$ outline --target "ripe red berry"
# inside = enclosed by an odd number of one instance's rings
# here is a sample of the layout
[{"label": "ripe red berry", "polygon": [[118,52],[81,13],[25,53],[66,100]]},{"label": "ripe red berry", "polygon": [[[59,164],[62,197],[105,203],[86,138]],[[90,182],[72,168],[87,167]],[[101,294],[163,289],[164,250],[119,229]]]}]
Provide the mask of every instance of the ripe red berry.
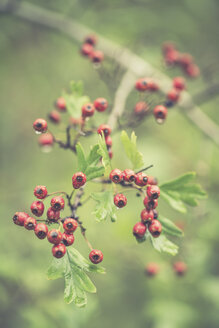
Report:
[{"label": "ripe red berry", "polygon": [[97,41],[97,36],[93,34],[91,35],[89,35],[85,37],[84,41],[85,45],[87,42],[87,44],[96,45]]},{"label": "ripe red berry", "polygon": [[56,196],[51,199],[51,203],[50,203],[53,210],[58,211],[63,210],[65,205],[65,202],[62,196]]},{"label": "ripe red berry", "polygon": [[112,145],[112,140],[111,136],[106,136],[105,139],[106,144],[107,148],[110,148]]},{"label": "ripe red berry", "polygon": [[133,234],[136,238],[141,239],[143,237],[144,237],[145,234],[147,229],[146,225],[141,222],[138,222],[134,225],[133,230]]},{"label": "ripe red berry", "polygon": [[110,159],[112,159],[113,155],[112,149],[110,148],[108,148],[108,154]]},{"label": "ripe red berry", "polygon": [[147,196],[145,196],[144,201],[144,205],[148,210],[153,209],[154,209],[158,206],[158,202],[157,199],[152,199]]},{"label": "ripe red berry", "polygon": [[61,244],[54,245],[52,248],[52,252],[53,256],[57,258],[61,258],[65,255],[66,251],[66,249],[65,245],[60,243]]},{"label": "ripe red berry", "polygon": [[178,276],[182,276],[186,273],[187,269],[187,265],[183,262],[182,262],[178,261],[180,262],[175,262],[173,266],[173,268],[175,272]]},{"label": "ripe red berry", "polygon": [[134,113],[137,115],[142,115],[146,113],[147,111],[148,113],[149,108],[148,104],[146,102],[142,101],[141,101],[137,103],[136,104],[134,108]]},{"label": "ripe red berry", "polygon": [[47,188],[45,186],[39,185],[37,186],[36,186],[34,190],[34,194],[38,199],[42,199],[46,198],[48,191],[47,193]]},{"label": "ripe red berry", "polygon": [[48,220],[53,222],[57,221],[60,217],[60,211],[56,211],[51,207],[50,206],[47,212],[47,216]]},{"label": "ripe red berry", "polygon": [[186,86],[185,83],[185,79],[182,77],[175,77],[173,80],[173,87],[178,90],[180,91],[184,90]]},{"label": "ripe red berry", "polygon": [[16,212],[13,217],[13,221],[16,225],[23,226],[24,226],[24,224],[25,220],[30,216],[27,213],[23,212]]},{"label": "ripe red berry", "polygon": [[127,198],[122,194],[118,194],[114,196],[114,203],[117,207],[121,208],[125,206],[127,203]]},{"label": "ripe red berry", "polygon": [[137,185],[142,187],[146,185],[148,181],[148,179],[147,175],[143,172],[140,172],[136,174],[135,183]]},{"label": "ripe red berry", "polygon": [[62,240],[62,235],[61,231],[57,230],[58,229],[54,229],[50,230],[47,234],[47,238],[50,243],[55,244],[59,244]]},{"label": "ripe red berry", "polygon": [[38,223],[35,227],[34,231],[36,236],[40,239],[45,239],[47,235],[48,232],[48,228],[46,224],[42,223]]},{"label": "ripe red berry", "polygon": [[181,53],[179,57],[179,64],[184,68],[185,68],[190,65],[193,64],[194,59],[193,58],[190,54],[186,53]]},{"label": "ripe red berry", "polygon": [[58,124],[61,120],[61,117],[58,111],[54,110],[50,112],[48,116],[48,117],[52,123]]},{"label": "ripe red berry", "polygon": [[66,102],[64,98],[63,97],[59,97],[56,101],[55,105],[60,112],[65,112],[66,110]]},{"label": "ripe red berry", "polygon": [[39,118],[40,119],[36,119],[33,124],[33,126],[34,130],[40,133],[45,133],[47,130],[47,124],[46,120]]},{"label": "ripe red berry", "polygon": [[91,55],[91,59],[93,63],[101,63],[104,59],[104,55],[102,51],[96,50],[97,51],[93,51]]},{"label": "ripe red berry", "polygon": [[154,238],[155,238],[159,237],[162,231],[162,227],[161,223],[157,220],[152,220],[148,227],[149,231]]},{"label": "ripe red berry", "polygon": [[103,253],[99,250],[94,249],[90,252],[89,257],[90,261],[95,264],[97,264],[101,262],[102,262],[103,258]]},{"label": "ripe red berry", "polygon": [[148,176],[148,184],[151,185],[157,185],[158,183],[158,182],[156,178],[152,176]]},{"label": "ripe red berry", "polygon": [[149,198],[155,199],[159,198],[160,194],[160,190],[158,186],[154,185],[149,185],[147,188],[147,194]]},{"label": "ripe red berry", "polygon": [[29,217],[24,221],[24,227],[28,230],[34,230],[37,224],[37,222],[35,218]]},{"label": "ripe red berry", "polygon": [[175,46],[171,41],[167,41],[163,43],[162,46],[162,50],[164,54],[165,54],[171,51],[175,50]]},{"label": "ripe red berry", "polygon": [[72,233],[68,233],[64,232],[62,235],[62,241],[65,246],[69,246],[73,244],[74,242],[74,235]]},{"label": "ripe red berry", "polygon": [[113,170],[112,170],[109,177],[112,182],[116,183],[120,183],[123,179],[123,172],[119,169],[115,169]]},{"label": "ripe red berry", "polygon": [[154,215],[154,219],[158,219],[158,211],[155,209],[152,210]]},{"label": "ripe red berry", "polygon": [[82,109],[82,117],[87,118],[85,117],[90,117],[94,115],[95,109],[92,103],[87,103],[83,105],[81,111]]},{"label": "ripe red berry", "polygon": [[148,263],[145,268],[145,273],[149,276],[151,277],[157,275],[157,274],[159,271],[159,266],[155,263]]},{"label": "ripe red berry", "polygon": [[152,92],[158,91],[159,89],[159,87],[157,83],[151,79],[149,79],[148,82],[148,90]]},{"label": "ripe red berry", "polygon": [[95,108],[98,112],[102,112],[106,110],[108,106],[108,103],[106,99],[104,98],[97,98],[94,102],[94,106]]},{"label": "ripe red berry", "polygon": [[91,56],[94,50],[93,46],[92,45],[88,43],[84,43],[81,48],[80,50],[81,54],[88,57]]},{"label": "ripe red berry", "polygon": [[40,146],[45,147],[51,147],[53,145],[54,141],[52,134],[48,133],[44,133],[46,134],[41,134],[43,135],[39,136],[38,142]]},{"label": "ripe red berry", "polygon": [[97,130],[98,134],[102,135],[102,131],[103,132],[105,137],[111,134],[111,129],[109,125],[105,124],[101,124],[98,128]]},{"label": "ripe red berry", "polygon": [[86,175],[82,172],[78,172],[74,174],[72,178],[72,182],[74,189],[78,189],[79,188],[85,184],[87,179],[86,180]]},{"label": "ripe red berry", "polygon": [[148,79],[146,78],[141,78],[137,80],[135,84],[135,88],[139,91],[142,92],[147,90],[148,88]]},{"label": "ripe red berry", "polygon": [[155,107],[153,111],[154,115],[154,116],[156,119],[158,123],[164,123],[162,122],[166,119],[168,111],[166,107],[162,105],[158,105],[156,106]]},{"label": "ripe red berry", "polygon": [[141,219],[142,223],[146,223],[151,222],[154,218],[154,214],[152,210],[143,209],[141,212]]},{"label": "ripe red berry", "polygon": [[129,169],[125,169],[123,172],[123,177],[124,181],[128,182],[130,183],[135,181],[136,177],[136,175],[134,171]]},{"label": "ripe red berry", "polygon": [[75,126],[82,125],[84,123],[84,119],[82,117],[78,118],[76,118],[70,117],[69,120],[71,124]]},{"label": "ripe red berry", "polygon": [[68,233],[72,233],[73,232],[77,229],[78,225],[77,221],[75,219],[71,218],[66,218],[63,224],[63,226],[64,230]]},{"label": "ripe red berry", "polygon": [[167,94],[167,99],[174,103],[175,103],[179,100],[180,96],[180,94],[178,90],[177,89],[174,89],[170,90]]},{"label": "ripe red berry", "polygon": [[178,63],[179,61],[180,55],[178,51],[174,49],[172,50],[167,52],[164,57],[165,63],[168,65],[174,65]]},{"label": "ripe red berry", "polygon": [[189,77],[194,78],[198,77],[200,74],[200,70],[198,66],[194,64],[190,64],[192,65],[188,65],[185,69],[185,71]]},{"label": "ripe red berry", "polygon": [[42,215],[44,211],[44,206],[43,202],[39,201],[34,201],[31,205],[30,210],[31,208],[31,211],[34,215],[38,217],[42,216]]}]

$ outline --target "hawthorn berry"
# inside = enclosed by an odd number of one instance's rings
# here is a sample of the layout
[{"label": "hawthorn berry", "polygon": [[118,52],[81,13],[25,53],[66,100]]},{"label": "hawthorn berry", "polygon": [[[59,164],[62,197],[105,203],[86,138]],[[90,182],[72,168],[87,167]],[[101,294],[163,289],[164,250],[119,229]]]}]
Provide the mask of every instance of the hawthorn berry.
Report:
[{"label": "hawthorn berry", "polygon": [[50,203],[53,210],[58,211],[63,210],[65,205],[65,202],[62,196],[56,196],[51,199],[51,203]]},{"label": "hawthorn berry", "polygon": [[157,199],[152,199],[147,196],[145,196],[144,201],[144,205],[148,210],[153,209],[154,209],[158,206],[158,202]]},{"label": "hawthorn berry", "polygon": [[61,244],[54,245],[52,248],[52,252],[53,256],[57,258],[61,258],[65,255],[66,251],[66,247],[65,245],[60,243]]},{"label": "hawthorn berry", "polygon": [[150,222],[154,219],[154,215],[153,210],[151,210],[143,209],[141,212],[141,219],[142,223],[146,223]]},{"label": "hawthorn berry", "polygon": [[49,207],[48,211],[47,209],[47,216],[48,220],[53,222],[57,221],[60,217],[60,211],[55,211],[52,207]]},{"label": "hawthorn berry", "polygon": [[166,107],[162,105],[158,105],[156,106],[155,106],[153,111],[154,115],[154,116],[156,119],[158,123],[164,123],[162,122],[166,119],[168,111]]},{"label": "hawthorn berry", "polygon": [[94,106],[97,111],[99,112],[103,112],[107,109],[108,105],[108,103],[106,99],[104,98],[97,98],[94,102]]},{"label": "hawthorn berry", "polygon": [[112,140],[111,136],[106,136],[105,139],[106,145],[109,149],[112,145]]},{"label": "hawthorn berry", "polygon": [[74,174],[72,178],[72,182],[74,189],[78,189],[79,188],[85,184],[87,179],[86,180],[86,175],[82,172],[78,172]]},{"label": "hawthorn berry", "polygon": [[74,242],[74,235],[71,233],[64,232],[62,235],[62,241],[65,246],[69,246],[73,244]]},{"label": "hawthorn berry", "polygon": [[83,44],[80,50],[81,54],[88,57],[91,56],[94,50],[93,46],[91,44],[87,43]]},{"label": "hawthorn berry", "polygon": [[83,105],[81,111],[82,109],[82,117],[87,118],[85,117],[90,117],[94,115],[95,109],[92,103],[87,103]]},{"label": "hawthorn berry", "polygon": [[148,79],[146,78],[141,78],[137,80],[135,84],[135,88],[139,91],[142,92],[147,90],[148,88]]},{"label": "hawthorn berry", "polygon": [[59,112],[55,110],[54,110],[50,112],[48,116],[48,118],[49,118],[51,122],[56,124],[60,123],[61,117]]},{"label": "hawthorn berry", "polygon": [[181,91],[185,89],[186,87],[185,83],[185,79],[182,77],[175,77],[173,80],[173,87],[178,90]]},{"label": "hawthorn berry", "polygon": [[155,209],[152,210],[154,215],[154,219],[158,219],[158,211]]},{"label": "hawthorn berry", "polygon": [[77,228],[78,227],[78,223],[75,219],[71,218],[66,218],[63,224],[63,229],[64,227],[65,232],[70,233],[74,232]]},{"label": "hawthorn berry", "polygon": [[152,176],[148,176],[148,184],[151,185],[157,185],[158,183],[158,182],[156,178]]},{"label": "hawthorn berry", "polygon": [[114,196],[114,204],[119,208],[120,208],[124,207],[127,203],[127,198],[122,194],[118,194]]},{"label": "hawthorn berry", "polygon": [[93,34],[91,35],[89,35],[85,37],[84,42],[86,44],[90,44],[94,46],[95,44],[96,46],[97,40],[97,36]]},{"label": "hawthorn berry", "polygon": [[98,134],[102,135],[102,131],[105,137],[106,137],[111,134],[111,129],[109,125],[105,124],[101,124],[98,128],[97,130]]},{"label": "hawthorn berry", "polygon": [[136,179],[136,175],[134,171],[130,169],[125,169],[123,172],[123,177],[124,181],[128,182],[130,183],[135,181]]},{"label": "hawthorn berry", "polygon": [[148,229],[152,236],[155,238],[159,237],[162,231],[162,227],[161,223],[157,220],[152,220],[149,225]]},{"label": "hawthorn berry", "polygon": [[46,224],[44,223],[38,223],[35,227],[34,231],[36,236],[40,239],[45,239],[47,235],[48,231],[48,228]]},{"label": "hawthorn berry", "polygon": [[47,193],[47,188],[45,186],[39,185],[37,186],[36,186],[34,190],[34,194],[38,199],[42,199],[46,198],[48,191]]},{"label": "hawthorn berry", "polygon": [[51,147],[53,145],[54,141],[53,137],[51,133],[47,133],[40,135],[38,141],[39,145],[43,147]]},{"label": "hawthorn berry", "polygon": [[35,120],[33,124],[33,127],[35,131],[41,133],[45,133],[47,130],[47,124],[46,120],[39,118]]},{"label": "hawthorn berry", "polygon": [[149,80],[148,81],[148,89],[149,91],[154,92],[159,90],[159,88],[158,84],[151,79]]},{"label": "hawthorn berry", "polygon": [[30,210],[31,208],[31,211],[34,215],[38,217],[42,216],[42,215],[44,212],[44,206],[43,202],[39,201],[34,201],[31,205]]},{"label": "hawthorn berry", "polygon": [[70,117],[69,120],[71,124],[75,126],[80,125],[82,125],[84,123],[84,119],[82,117],[78,118],[76,118]]},{"label": "hawthorn berry", "polygon": [[103,258],[103,253],[99,250],[94,249],[90,252],[89,257],[90,261],[95,264],[97,264],[101,262],[102,262]]},{"label": "hawthorn berry", "polygon": [[192,65],[188,65],[185,69],[185,71],[189,77],[194,78],[198,77],[200,74],[200,70],[198,66],[194,64],[190,64]]},{"label": "hawthorn berry", "polygon": [[27,213],[23,212],[16,212],[13,217],[13,221],[16,225],[23,226],[24,226],[24,224],[25,220],[30,216]]},{"label": "hawthorn berry", "polygon": [[167,52],[164,57],[165,63],[168,65],[174,65],[178,63],[179,61],[180,55],[178,51],[174,49],[172,50]]},{"label": "hawthorn berry", "polygon": [[57,230],[58,229],[54,229],[50,230],[47,234],[47,238],[50,243],[55,244],[59,244],[62,240],[62,235],[61,231]]},{"label": "hawthorn berry", "polygon": [[179,100],[180,96],[180,94],[178,90],[177,89],[174,89],[170,90],[167,94],[167,99],[172,102],[175,103]]},{"label": "hawthorn berry", "polygon": [[112,149],[110,148],[108,148],[108,154],[110,159],[112,159],[113,155]]},{"label": "hawthorn berry", "polygon": [[138,102],[137,102],[134,108],[134,113],[137,115],[142,115],[146,113],[147,111],[148,113],[149,108],[148,104],[146,102],[142,101]]},{"label": "hawthorn berry", "polygon": [[159,266],[155,263],[148,263],[145,268],[145,273],[149,276],[151,277],[157,275],[157,274],[159,271]]},{"label": "hawthorn berry", "polygon": [[182,276],[186,273],[187,269],[187,265],[183,262],[179,261],[180,262],[175,262],[173,266],[173,268],[175,272],[178,276]]},{"label": "hawthorn berry", "polygon": [[140,172],[136,174],[135,183],[137,185],[142,187],[146,185],[148,181],[148,178],[146,174],[142,172]]},{"label": "hawthorn berry", "polygon": [[63,97],[59,97],[56,101],[55,105],[60,112],[65,112],[66,110],[66,102],[64,98]]},{"label": "hawthorn berry", "polygon": [[35,218],[29,217],[24,221],[24,227],[28,230],[34,230],[37,224],[37,222]]},{"label": "hawthorn berry", "polygon": [[162,50],[164,54],[165,54],[171,51],[175,50],[175,46],[171,41],[167,41],[163,43],[162,46]]},{"label": "hawthorn berry", "polygon": [[119,169],[115,169],[113,170],[112,170],[109,177],[112,182],[116,183],[120,183],[123,179],[123,172]]},{"label": "hawthorn berry", "polygon": [[134,225],[133,230],[133,235],[138,239],[139,239],[143,238],[145,234],[147,229],[146,225],[141,222],[138,222]]},{"label": "hawthorn berry", "polygon": [[159,198],[160,194],[160,188],[158,186],[154,185],[149,185],[147,188],[147,193],[148,197],[152,199],[156,199]]},{"label": "hawthorn berry", "polygon": [[179,64],[183,67],[185,68],[193,63],[194,61],[193,56],[188,53],[181,53],[179,57]]},{"label": "hawthorn berry", "polygon": [[90,56],[93,63],[101,63],[104,59],[104,55],[102,51],[96,50],[92,52],[91,56]]}]

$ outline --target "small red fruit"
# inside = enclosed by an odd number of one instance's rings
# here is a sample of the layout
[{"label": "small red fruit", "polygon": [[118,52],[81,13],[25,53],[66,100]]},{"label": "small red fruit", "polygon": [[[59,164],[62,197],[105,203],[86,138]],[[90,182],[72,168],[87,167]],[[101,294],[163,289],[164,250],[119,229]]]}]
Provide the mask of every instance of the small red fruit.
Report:
[{"label": "small red fruit", "polygon": [[62,239],[62,235],[61,231],[57,230],[58,229],[54,229],[50,230],[47,234],[47,238],[50,243],[54,244],[58,244],[60,243]]},{"label": "small red fruit", "polygon": [[152,92],[155,92],[159,90],[159,87],[157,83],[152,80],[148,80],[148,90]]},{"label": "small red fruit", "polygon": [[152,176],[148,176],[148,184],[151,185],[157,185],[158,183],[158,182],[156,178]]},{"label": "small red fruit", "polygon": [[43,202],[39,201],[34,201],[31,205],[30,210],[31,208],[31,211],[34,215],[38,217],[42,216],[42,215],[44,211],[44,206]]},{"label": "small red fruit", "polygon": [[42,199],[46,198],[48,191],[47,193],[47,188],[45,186],[39,185],[37,186],[36,186],[34,190],[34,194],[38,199]]},{"label": "small red fruit", "polygon": [[112,140],[111,136],[106,136],[105,139],[106,144],[107,148],[110,148],[112,145]]},{"label": "small red fruit", "polygon": [[88,57],[91,56],[94,50],[93,46],[91,44],[87,43],[83,44],[80,50],[81,54]]},{"label": "small red fruit", "polygon": [[149,225],[149,231],[154,238],[155,238],[159,237],[162,231],[162,227],[161,223],[157,220],[152,220],[150,224]]},{"label": "small red fruit", "polygon": [[30,216],[27,213],[23,212],[16,212],[13,217],[13,221],[16,225],[23,226],[24,226],[24,224],[25,220]]},{"label": "small red fruit", "polygon": [[93,52],[90,57],[91,57],[92,62],[95,63],[101,63],[104,59],[104,55],[102,51],[96,50],[97,51],[93,51]]},{"label": "small red fruit", "polygon": [[51,122],[56,124],[60,123],[61,117],[59,112],[55,110],[54,110],[50,112],[48,116],[48,118],[49,118]]},{"label": "small red fruit", "polygon": [[139,91],[142,92],[147,90],[148,88],[148,79],[146,78],[141,78],[137,80],[135,84],[135,88]]},{"label": "small red fruit", "polygon": [[134,171],[129,169],[125,169],[123,172],[123,177],[124,181],[128,182],[130,183],[135,181],[136,179],[136,175]]},{"label": "small red fruit", "polygon": [[87,42],[87,44],[96,45],[97,41],[97,36],[93,34],[91,35],[89,35],[85,37],[84,41],[85,45]]},{"label": "small red fruit", "polygon": [[114,203],[117,207],[121,208],[125,206],[127,203],[127,198],[122,194],[118,194],[114,196]]},{"label": "small red fruit", "polygon": [[59,97],[56,101],[55,105],[60,112],[65,112],[66,110],[66,102],[64,98],[63,97]]},{"label": "small red fruit", "polygon": [[77,229],[78,225],[77,221],[75,219],[71,218],[66,218],[63,224],[63,226],[64,230],[68,233],[72,233],[73,232]]},{"label": "small red fruit", "polygon": [[115,169],[113,170],[112,170],[109,177],[112,182],[116,183],[120,183],[123,179],[123,172],[119,169]]},{"label": "small red fruit", "polygon": [[179,100],[180,96],[179,90],[175,89],[170,90],[167,94],[167,99],[174,103],[175,103]]},{"label": "small red fruit", "polygon": [[147,188],[147,194],[149,198],[155,199],[159,198],[160,194],[160,188],[158,186],[154,185],[149,185]]},{"label": "small red fruit", "polygon": [[153,111],[154,115],[154,116],[156,119],[158,123],[164,123],[162,122],[166,119],[168,111],[166,107],[162,105],[158,105],[156,106],[155,107]]},{"label": "small red fruit", "polygon": [[145,272],[148,276],[152,277],[158,274],[159,270],[159,266],[155,263],[148,263],[145,268]]},{"label": "small red fruit", "polygon": [[185,83],[185,79],[182,77],[175,77],[173,80],[173,87],[178,90],[181,91],[185,89],[186,87]]},{"label": "small red fruit", "polygon": [[72,178],[72,182],[74,189],[78,189],[79,188],[85,184],[87,179],[86,180],[86,175],[82,172],[78,172],[74,174]]},{"label": "small red fruit", "polygon": [[47,235],[48,232],[48,228],[46,224],[42,223],[38,223],[35,227],[34,231],[36,236],[40,239],[45,239]]},{"label": "small red fruit", "polygon": [[185,71],[189,77],[194,78],[198,77],[200,74],[200,70],[198,66],[194,64],[190,64],[192,65],[188,65],[185,69]]},{"label": "small red fruit", "polygon": [[143,209],[141,212],[141,219],[142,223],[146,223],[151,222],[154,218],[154,214],[152,210]]},{"label": "small red fruit", "polygon": [[180,262],[175,262],[173,266],[173,268],[175,272],[178,276],[182,276],[186,273],[187,269],[187,265],[183,262],[182,262],[178,261]]},{"label": "small red fruit", "polygon": [[109,125],[105,124],[101,124],[98,128],[97,130],[98,134],[102,135],[102,131],[103,132],[105,137],[111,134],[111,129]]},{"label": "small red fruit", "polygon": [[83,105],[81,111],[82,109],[82,117],[87,118],[85,117],[90,117],[94,115],[95,109],[92,103],[87,103]]},{"label": "small red fruit", "polygon": [[134,108],[134,113],[137,115],[144,115],[147,111],[148,113],[149,107],[147,103],[143,101],[141,101],[137,103],[136,104]]},{"label": "small red fruit", "polygon": [[144,237],[145,234],[147,229],[146,225],[141,222],[138,222],[134,225],[133,230],[133,235],[138,239],[142,239],[140,238]]},{"label": "small red fruit", "polygon": [[146,185],[148,181],[148,178],[146,174],[142,172],[140,172],[136,174],[135,183],[137,185],[142,187]]},{"label": "small red fruit", "polygon": [[51,207],[50,206],[47,212],[47,216],[48,220],[53,222],[57,221],[60,217],[60,211],[56,211]]},{"label": "small red fruit", "polygon": [[55,245],[52,247],[52,253],[54,257],[58,258],[62,258],[65,254],[66,253],[66,249],[65,245],[60,243],[61,244]]},{"label": "small red fruit", "polygon": [[154,219],[158,219],[158,211],[155,209],[152,210],[154,215]]},{"label": "small red fruit", "polygon": [[147,196],[145,196],[144,201],[144,205],[148,210],[153,209],[154,209],[158,206],[158,202],[157,199],[152,199]]},{"label": "small red fruit", "polygon": [[37,222],[35,218],[29,217],[25,220],[24,225],[24,227],[28,230],[34,230],[37,224]]},{"label": "small red fruit", "polygon": [[48,147],[53,145],[54,141],[52,134],[48,133],[44,133],[46,134],[41,134],[43,135],[39,136],[38,142],[40,146],[44,147]]},{"label": "small red fruit", "polygon": [[103,253],[99,250],[94,249],[90,252],[89,257],[90,261],[95,264],[97,264],[101,262],[102,262],[103,258]]},{"label": "small red fruit", "polygon": [[181,55],[180,53],[179,60],[179,64],[184,68],[185,68],[190,65],[193,64],[194,59],[193,59],[192,55],[191,55],[188,53],[182,53]]},{"label": "small red fruit", "polygon": [[108,154],[110,159],[112,159],[113,155],[112,149],[110,148],[108,148]]},{"label": "small red fruit", "polygon": [[65,202],[62,196],[56,196],[51,199],[51,203],[50,203],[53,210],[58,211],[63,210],[65,205]]},{"label": "small red fruit", "polygon": [[103,112],[107,109],[108,105],[108,103],[106,99],[104,98],[97,98],[94,102],[94,106],[97,111],[99,112]]},{"label": "small red fruit", "polygon": [[40,133],[45,133],[47,130],[47,124],[46,120],[39,118],[40,119],[36,119],[33,124],[33,126],[34,130]]},{"label": "small red fruit", "polygon": [[62,235],[62,241],[65,246],[69,246],[73,244],[74,242],[74,235],[72,233],[68,233],[64,232]]},{"label": "small red fruit", "polygon": [[170,51],[169,51],[166,53],[164,58],[166,65],[174,65],[178,63],[179,61],[180,55],[178,51],[174,49]]}]

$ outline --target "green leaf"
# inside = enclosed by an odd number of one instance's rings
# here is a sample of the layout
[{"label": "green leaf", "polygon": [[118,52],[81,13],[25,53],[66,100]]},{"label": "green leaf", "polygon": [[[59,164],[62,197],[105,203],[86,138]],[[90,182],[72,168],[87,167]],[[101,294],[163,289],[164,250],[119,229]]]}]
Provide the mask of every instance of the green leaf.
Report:
[{"label": "green leaf", "polygon": [[198,206],[198,199],[206,198],[207,194],[206,193],[199,184],[194,183],[193,181],[196,176],[196,172],[189,172],[175,179],[161,185],[160,187],[161,193],[161,197],[173,208],[178,211],[182,213],[186,213],[187,211],[185,204],[192,206]]},{"label": "green leaf", "polygon": [[82,96],[84,91],[83,82],[81,81],[70,81],[70,89],[73,94],[78,97],[81,97]]},{"label": "green leaf", "polygon": [[97,221],[102,221],[107,219],[107,218],[111,219],[111,221],[115,222],[117,218],[116,213],[116,208],[113,201],[113,192],[109,191],[104,191],[106,192],[100,192],[92,193],[91,196],[97,203],[94,210],[93,214],[95,215]]},{"label": "green leaf", "polygon": [[97,267],[89,263],[76,249],[72,248],[73,249],[68,249],[66,254],[63,258],[59,259],[53,259],[53,261],[47,272],[48,279],[57,279],[63,277],[65,281],[64,299],[67,304],[73,302],[79,307],[85,306],[87,302],[87,297],[86,292],[92,293],[96,293],[96,288],[90,279],[85,272],[92,272],[105,273],[105,271],[102,267],[98,266]]},{"label": "green leaf", "polygon": [[99,145],[98,153],[102,158],[102,163],[105,169],[105,175],[107,175],[108,176],[111,170],[111,163],[108,152],[106,145],[105,140],[103,133],[102,132],[102,137],[100,134],[99,137],[99,141],[98,145]]},{"label": "green leaf", "polygon": [[157,238],[155,238],[150,235],[150,239],[153,246],[157,251],[161,252],[165,252],[171,255],[175,256],[178,252],[178,246],[166,238],[166,237],[163,233]]},{"label": "green leaf", "polygon": [[143,159],[143,155],[137,149],[136,142],[137,138],[134,131],[132,132],[131,137],[130,139],[125,131],[122,131],[121,136],[121,140],[127,156],[129,158],[133,165],[133,169],[136,169],[142,167],[144,164]]},{"label": "green leaf", "polygon": [[161,222],[162,226],[164,232],[170,235],[176,236],[178,237],[182,237],[184,235],[183,231],[179,228],[170,220],[161,216],[159,216],[159,221]]},{"label": "green leaf", "polygon": [[84,174],[87,167],[87,163],[85,157],[84,151],[80,143],[79,142],[76,146],[76,150],[78,162],[78,170],[83,172]]}]

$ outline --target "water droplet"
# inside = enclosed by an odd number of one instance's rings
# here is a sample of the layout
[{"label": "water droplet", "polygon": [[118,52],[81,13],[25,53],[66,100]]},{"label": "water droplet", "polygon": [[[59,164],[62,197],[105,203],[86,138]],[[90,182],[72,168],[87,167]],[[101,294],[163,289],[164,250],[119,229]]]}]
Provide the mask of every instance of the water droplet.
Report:
[{"label": "water droplet", "polygon": [[157,118],[156,121],[158,124],[163,124],[165,120],[166,119],[161,118]]},{"label": "water droplet", "polygon": [[42,132],[34,130],[36,131],[34,132],[38,135],[42,134]]},{"label": "water droplet", "polygon": [[41,147],[42,151],[42,152],[47,153],[51,152],[52,148],[52,146],[48,145],[43,146]]}]

